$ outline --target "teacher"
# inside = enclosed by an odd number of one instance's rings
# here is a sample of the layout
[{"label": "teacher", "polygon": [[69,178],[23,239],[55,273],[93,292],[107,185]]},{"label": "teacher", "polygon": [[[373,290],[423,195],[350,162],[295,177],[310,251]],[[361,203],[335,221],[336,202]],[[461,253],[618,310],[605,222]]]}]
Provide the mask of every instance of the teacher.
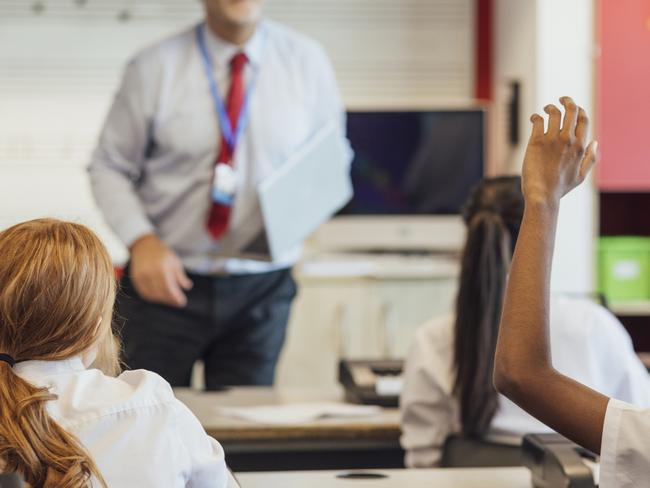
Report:
[{"label": "teacher", "polygon": [[175,386],[189,386],[194,362],[204,360],[206,388],[215,389],[230,385],[271,385],[284,339],[290,310],[297,289],[290,270],[300,256],[300,245],[276,262],[253,261],[232,252],[253,240],[264,229],[256,190],[259,183],[274,173],[311,135],[333,120],[340,121],[344,140],[344,111],[330,63],[322,48],[313,40],[262,17],[263,0],[204,0],[205,21],[140,52],[128,65],[108,115],[89,168],[93,194],[108,223],[130,250],[130,260],[123,278],[117,305],[118,316],[123,319],[124,360],[128,367],[154,370]]}]

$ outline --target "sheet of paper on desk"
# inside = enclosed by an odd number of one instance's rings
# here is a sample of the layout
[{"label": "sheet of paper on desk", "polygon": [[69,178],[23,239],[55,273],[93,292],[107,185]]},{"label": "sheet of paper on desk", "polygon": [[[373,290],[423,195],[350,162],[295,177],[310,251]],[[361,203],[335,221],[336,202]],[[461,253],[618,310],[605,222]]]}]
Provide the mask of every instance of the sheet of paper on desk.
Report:
[{"label": "sheet of paper on desk", "polygon": [[381,407],[371,406],[353,405],[338,403],[306,403],[302,404],[278,405],[247,407],[220,407],[216,410],[221,415],[258,423],[278,425],[292,425],[303,424],[326,418],[356,418],[373,416],[381,411]]}]

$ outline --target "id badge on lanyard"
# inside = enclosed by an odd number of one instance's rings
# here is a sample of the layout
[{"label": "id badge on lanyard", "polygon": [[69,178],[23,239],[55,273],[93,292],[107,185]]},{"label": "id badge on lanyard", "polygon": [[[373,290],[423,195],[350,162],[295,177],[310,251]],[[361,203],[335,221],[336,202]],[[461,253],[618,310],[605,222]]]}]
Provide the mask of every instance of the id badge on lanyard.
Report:
[{"label": "id badge on lanyard", "polygon": [[[245,94],[243,104],[240,111],[238,119],[233,127],[229,118],[225,104],[219,93],[217,81],[214,75],[214,69],[205,38],[205,22],[196,27],[196,38],[203,62],[207,79],[221,130],[223,142],[228,145],[230,154],[234,154],[236,146],[243,133],[248,121],[250,96],[255,83],[255,78],[249,82],[249,87]],[[212,188],[212,198],[214,202],[227,206],[232,206],[237,188],[237,177],[235,169],[228,161],[218,161],[215,167]]]},{"label": "id badge on lanyard", "polygon": [[237,176],[235,171],[229,163],[218,162],[215,167],[212,188],[212,198],[214,202],[226,206],[232,206],[233,204],[237,186]]}]

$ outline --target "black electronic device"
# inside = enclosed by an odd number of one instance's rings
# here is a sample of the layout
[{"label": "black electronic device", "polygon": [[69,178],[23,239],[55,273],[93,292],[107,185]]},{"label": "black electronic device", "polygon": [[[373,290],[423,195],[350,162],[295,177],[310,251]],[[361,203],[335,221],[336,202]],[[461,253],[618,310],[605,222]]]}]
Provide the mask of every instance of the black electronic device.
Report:
[{"label": "black electronic device", "polygon": [[339,381],[344,387],[346,400],[350,402],[371,405],[377,405],[385,407],[397,407],[399,403],[399,396],[401,392],[403,364],[403,360],[341,360],[339,367]]},{"label": "black electronic device", "polygon": [[406,215],[453,215],[459,213],[471,190],[485,175],[486,143],[486,110],[480,107],[463,109],[407,111],[350,111],[347,115],[347,136],[355,153],[350,172],[355,194],[349,204],[341,211],[341,215],[367,216]]},{"label": "black electronic device", "polygon": [[596,455],[582,448],[559,434],[529,434],[524,437],[522,449],[522,463],[529,468],[532,474],[534,488],[596,488],[592,470],[587,464],[597,462]]},{"label": "black electronic device", "polygon": [[508,141],[511,147],[514,147],[518,145],[520,141],[520,135],[519,128],[521,104],[521,82],[517,81],[513,81],[510,83],[511,97],[508,106]]}]

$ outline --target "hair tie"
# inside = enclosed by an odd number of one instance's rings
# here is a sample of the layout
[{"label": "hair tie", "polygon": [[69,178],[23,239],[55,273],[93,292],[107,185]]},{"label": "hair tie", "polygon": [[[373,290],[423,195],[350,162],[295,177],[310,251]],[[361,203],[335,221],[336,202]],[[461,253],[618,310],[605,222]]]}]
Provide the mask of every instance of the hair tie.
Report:
[{"label": "hair tie", "polygon": [[16,360],[11,356],[7,354],[0,353],[0,362],[5,362],[9,364],[12,368],[16,365]]},{"label": "hair tie", "polygon": [[490,217],[495,218],[502,222],[503,222],[503,217],[499,212],[492,208],[484,208],[479,210],[470,216],[469,222],[475,220],[479,218],[483,218]]}]

